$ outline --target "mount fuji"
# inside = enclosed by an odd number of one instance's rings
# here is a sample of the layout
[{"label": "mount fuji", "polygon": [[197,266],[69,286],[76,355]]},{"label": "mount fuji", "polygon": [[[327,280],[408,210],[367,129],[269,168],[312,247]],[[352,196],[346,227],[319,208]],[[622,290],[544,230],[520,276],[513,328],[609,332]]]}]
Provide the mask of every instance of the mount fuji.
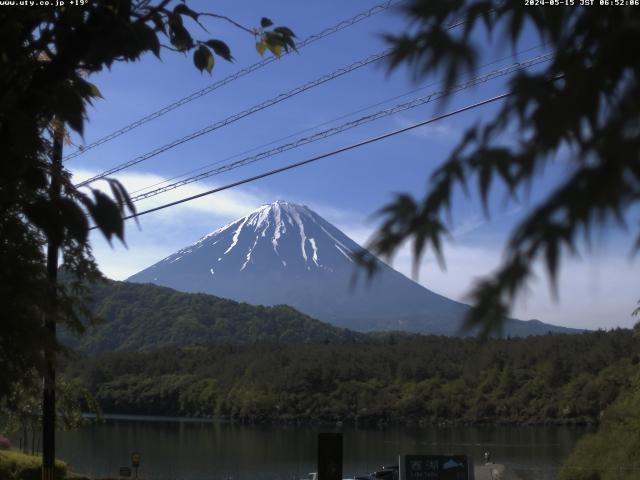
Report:
[{"label": "mount fuji", "polygon": [[[186,292],[201,292],[252,304],[270,305],[287,304],[317,319],[339,326],[361,331],[394,330],[434,334],[458,335],[468,306],[435,293],[411,280],[380,261],[378,272],[370,282],[360,280],[353,288],[352,281],[356,266],[354,256],[362,247],[306,206],[280,201],[276,201],[206,235],[192,245],[182,249],[129,278],[128,282],[151,283]],[[578,332],[536,321],[506,320],[504,334],[517,336],[553,332]]]}]

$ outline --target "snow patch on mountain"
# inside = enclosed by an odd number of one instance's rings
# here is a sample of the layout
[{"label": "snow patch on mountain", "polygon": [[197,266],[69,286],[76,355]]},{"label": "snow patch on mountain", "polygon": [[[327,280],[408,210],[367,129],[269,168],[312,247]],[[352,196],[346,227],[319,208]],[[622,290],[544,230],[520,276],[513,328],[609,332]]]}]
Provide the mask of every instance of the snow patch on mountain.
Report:
[{"label": "snow patch on mountain", "polygon": [[260,236],[256,236],[253,244],[250,248],[246,256],[246,260],[245,261],[240,269],[240,271],[244,270],[251,259],[251,255],[257,244]]},{"label": "snow patch on mountain", "polygon": [[[467,311],[467,306],[444,297],[423,287],[381,262],[376,276],[369,282],[359,282],[358,288],[354,288],[353,277],[358,272],[355,257],[362,247],[306,206],[282,201],[277,201],[260,207],[246,216],[202,236],[197,242],[178,251],[130,278],[134,282],[150,282],[188,292],[202,292],[249,303],[267,305],[288,304],[317,319],[358,330],[402,330],[443,334],[456,334]],[[546,331],[555,327],[511,320],[504,332],[516,335]]]},{"label": "snow patch on mountain", "polygon": [[[317,226],[336,243],[340,245],[339,251],[351,261],[351,259],[345,252],[353,253],[351,249],[339,241],[332,235],[314,218],[315,214],[306,207],[280,200],[260,207],[245,217],[215,230],[203,236],[197,243],[199,247],[209,240],[215,238],[211,245],[215,245],[220,241],[227,242],[227,247],[223,252],[222,257],[218,257],[218,262],[237,248],[246,249],[243,254],[243,261],[239,268],[240,272],[245,270],[251,262],[253,253],[259,246],[262,239],[268,239],[275,254],[280,256],[281,240],[288,232],[288,227],[293,229],[296,233],[298,238],[298,247],[302,262],[308,267],[324,268],[320,258],[320,248],[317,239],[309,236],[305,226],[310,221]],[[238,246],[245,232],[250,232],[251,236],[255,236],[251,243],[245,246]],[[232,237],[221,238],[228,230],[235,227]],[[287,261],[284,257],[279,260],[283,267],[287,267]]]},{"label": "snow patch on mountain", "polygon": [[336,249],[345,257],[352,263],[354,263],[354,262],[350,255],[344,249],[343,251],[343,247],[342,247],[337,244],[335,244]]},{"label": "snow patch on mountain", "polygon": [[225,255],[231,251],[237,243],[241,232],[243,227],[247,223],[248,217],[245,217],[240,224],[234,233],[231,244],[224,253]]},{"label": "snow patch on mountain", "polygon": [[321,266],[318,262],[318,248],[317,246],[314,238],[309,238],[309,242],[311,245],[313,252],[313,254],[312,259],[316,266]]}]

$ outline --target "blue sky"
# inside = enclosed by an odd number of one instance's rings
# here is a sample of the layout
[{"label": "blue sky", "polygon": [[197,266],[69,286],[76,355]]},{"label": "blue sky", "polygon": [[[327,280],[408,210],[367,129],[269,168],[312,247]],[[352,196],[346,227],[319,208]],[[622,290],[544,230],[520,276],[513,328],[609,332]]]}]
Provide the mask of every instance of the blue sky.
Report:
[{"label": "blue sky", "polygon": [[[112,248],[98,233],[92,236],[95,255],[105,275],[121,280],[262,204],[283,199],[308,205],[362,244],[377,227],[371,216],[399,191],[422,195],[429,173],[444,160],[467,127],[491,118],[500,104],[492,104],[314,164],[141,218],[141,230],[129,223],[127,230],[127,248],[116,243]],[[402,67],[389,74],[383,64],[367,66],[114,175],[132,191],[307,129],[312,133],[440,89],[435,76],[417,81]],[[140,128],[66,163],[79,180],[132,158],[386,48],[381,36],[385,32],[397,33],[407,28],[402,16],[387,11],[308,46]],[[219,37],[230,45],[236,62],[230,64],[218,58],[212,76],[198,73],[189,57],[165,50],[161,62],[149,55],[137,63],[120,64],[92,78],[105,98],[90,108],[84,139],[87,143],[260,60],[251,36],[221,21],[209,21],[202,38]],[[520,318],[536,318],[561,325],[591,328],[630,327],[634,322],[630,315],[640,295],[637,278],[628,254],[631,242],[624,234],[613,228],[600,231],[590,253],[584,250],[583,258],[568,261],[561,270],[559,303],[553,301],[543,269],[528,295],[517,304],[513,313]],[[484,218],[476,197],[457,195],[454,207],[454,241],[446,246],[447,271],[442,272],[429,254],[423,262],[419,281],[430,289],[462,301],[475,279],[488,274],[498,266],[508,232],[538,200],[568,173],[568,164],[560,158],[534,185],[530,198],[519,205],[505,204],[499,191],[492,196],[493,212],[490,221]],[[294,162],[435,116],[503,92],[506,79],[498,79],[453,96],[446,105],[435,103],[404,112],[320,141],[139,203],[137,208],[144,209]],[[261,16],[268,16],[277,24],[290,26],[301,40],[377,4],[373,1],[271,2],[221,0],[189,2],[196,11],[212,9],[250,27],[257,26]],[[476,37],[487,71],[514,63],[513,51],[498,34],[491,41],[481,34]],[[521,61],[544,51],[533,36],[526,33],[518,50],[530,50],[517,58]],[[400,271],[410,276],[411,257],[405,248],[392,263]],[[376,107],[370,107],[418,88],[422,90]],[[359,110],[364,111],[336,122],[337,117]]]}]

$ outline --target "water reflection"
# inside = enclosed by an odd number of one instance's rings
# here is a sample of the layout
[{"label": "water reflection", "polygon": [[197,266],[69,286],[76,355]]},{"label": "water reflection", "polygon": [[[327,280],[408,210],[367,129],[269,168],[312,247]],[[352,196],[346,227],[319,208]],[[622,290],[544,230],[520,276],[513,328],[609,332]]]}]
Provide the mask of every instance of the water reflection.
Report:
[{"label": "water reflection", "polygon": [[182,419],[155,419],[136,417],[122,417],[75,431],[59,433],[58,456],[69,461],[77,471],[98,476],[117,475],[120,466],[130,466],[130,456],[133,451],[141,453],[140,477],[157,479],[208,480],[232,478],[236,480],[253,479],[288,480],[299,479],[315,469],[318,431],[342,431],[344,435],[344,476],[349,477],[374,470],[384,464],[395,463],[399,453],[462,453],[474,455],[476,462],[481,462],[484,451],[491,450],[493,461],[510,465],[526,478],[546,480],[556,478],[557,468],[586,429],[573,427],[468,427],[460,426],[443,428],[395,427],[378,428],[289,426],[248,426],[216,422],[201,422]]}]

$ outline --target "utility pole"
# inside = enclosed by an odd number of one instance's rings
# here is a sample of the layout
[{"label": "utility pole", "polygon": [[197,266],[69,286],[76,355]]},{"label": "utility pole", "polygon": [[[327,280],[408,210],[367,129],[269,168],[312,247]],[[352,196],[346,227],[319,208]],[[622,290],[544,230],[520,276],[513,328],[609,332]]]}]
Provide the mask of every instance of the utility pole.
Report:
[{"label": "utility pole", "polygon": [[[50,309],[46,312],[44,322],[45,328],[50,335],[44,345],[44,374],[42,416],[42,480],[55,480],[55,352],[57,301],[57,285],[59,252],[61,245],[62,228],[60,227],[49,235],[47,249],[47,273],[50,285]],[[62,168],[62,159],[64,128],[63,122],[53,122],[53,145],[51,166],[50,201],[55,202],[60,198],[61,192],[60,180]]]}]

